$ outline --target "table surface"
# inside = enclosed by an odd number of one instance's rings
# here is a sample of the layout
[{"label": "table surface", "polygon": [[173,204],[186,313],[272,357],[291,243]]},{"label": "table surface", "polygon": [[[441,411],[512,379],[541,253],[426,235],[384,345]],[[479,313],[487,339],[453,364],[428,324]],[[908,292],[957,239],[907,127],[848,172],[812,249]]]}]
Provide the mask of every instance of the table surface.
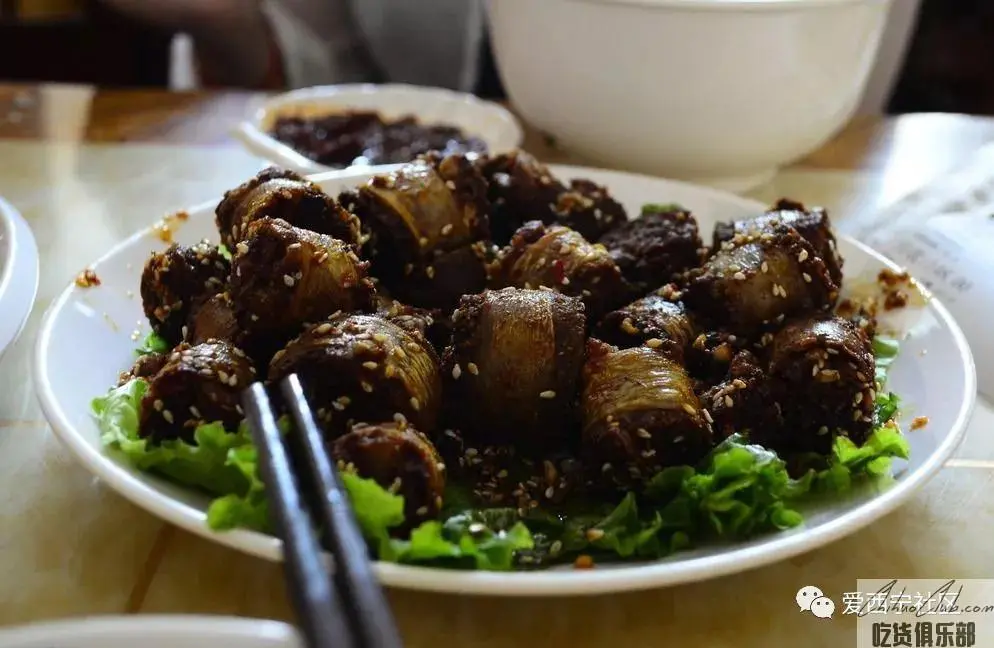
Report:
[{"label": "table surface", "polygon": [[[118,240],[167,212],[211,198],[253,174],[261,164],[229,139],[229,128],[261,99],[259,95],[100,91],[87,87],[50,86],[0,87],[0,193],[20,209],[33,227],[41,252],[41,282],[37,303],[22,337],[0,363],[0,626],[78,615],[134,613],[207,613],[290,619],[280,566],[229,550],[164,523],[125,501],[79,466],[55,438],[37,406],[29,377],[34,336],[46,306],[82,268]],[[852,616],[825,621],[795,612],[794,593],[812,583],[836,600],[855,587],[857,578],[994,577],[994,547],[986,533],[994,508],[984,495],[994,480],[994,447],[987,433],[994,418],[988,405],[982,404],[956,457],[906,505],[870,527],[836,543],[784,562],[730,577],[657,591],[596,597],[523,600],[450,596],[398,591],[389,594],[408,646],[437,646],[454,637],[464,646],[542,645],[653,645],[678,641],[686,645],[754,647],[787,645],[844,646],[854,637]],[[841,227],[863,212],[888,204],[954,166],[994,137],[994,120],[952,115],[912,115],[886,119],[858,119],[830,142],[751,195],[766,201],[785,194],[832,208]],[[564,153],[549,149],[538,134],[529,132],[526,147],[548,161],[571,161]]]}]

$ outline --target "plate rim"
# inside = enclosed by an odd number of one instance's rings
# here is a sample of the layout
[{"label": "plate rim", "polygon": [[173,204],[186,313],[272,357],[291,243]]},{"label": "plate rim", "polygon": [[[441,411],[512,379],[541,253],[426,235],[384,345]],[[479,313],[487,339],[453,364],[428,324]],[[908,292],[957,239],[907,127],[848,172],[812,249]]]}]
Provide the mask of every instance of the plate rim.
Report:
[{"label": "plate rim", "polygon": [[9,237],[9,257],[0,272],[0,303],[9,298],[12,302],[13,321],[0,322],[0,357],[19,339],[34,308],[40,281],[40,263],[37,243],[32,230],[22,214],[6,199],[0,196],[0,221],[6,224],[5,230]]},{"label": "plate rim", "polygon": [[[456,571],[434,568],[374,562],[374,569],[381,582],[387,586],[429,592],[501,596],[580,596],[660,588],[742,572],[783,560],[831,543],[860,529],[899,507],[936,474],[963,440],[976,402],[976,371],[973,356],[962,330],[942,303],[932,295],[927,301],[935,317],[950,333],[964,373],[965,388],[949,433],[918,469],[872,499],[813,530],[788,533],[757,546],[736,548],[712,556],[620,566],[605,570],[510,572]],[[36,339],[33,364],[36,392],[42,410],[59,439],[73,452],[80,463],[126,499],[171,524],[235,550],[272,561],[282,561],[282,543],[274,536],[242,529],[220,532],[211,531],[203,522],[203,511],[163,495],[103,452],[89,444],[70,421],[56,399],[44,370],[47,365],[53,322],[75,289],[70,283],[47,308]],[[550,171],[569,177],[587,172],[637,178],[687,187],[729,200],[766,208],[760,203],[711,188],[673,180],[615,170],[565,165],[549,165]],[[383,167],[331,171],[309,177],[314,181],[341,180],[383,171]],[[151,226],[141,229],[114,246],[91,265],[101,264],[147,234]],[[842,239],[891,269],[900,270],[898,265],[875,250],[843,234]],[[188,208],[192,212],[214,208],[216,199]]]},{"label": "plate rim", "polygon": [[132,616],[116,615],[90,615],[57,620],[37,621],[9,627],[0,628],[0,648],[21,648],[22,644],[50,642],[54,645],[70,638],[124,640],[138,636],[167,639],[171,637],[187,637],[192,633],[203,635],[204,640],[220,638],[241,639],[246,637],[263,635],[282,641],[287,647],[294,646],[298,638],[297,630],[291,625],[275,620],[221,615],[191,614],[153,614]]}]

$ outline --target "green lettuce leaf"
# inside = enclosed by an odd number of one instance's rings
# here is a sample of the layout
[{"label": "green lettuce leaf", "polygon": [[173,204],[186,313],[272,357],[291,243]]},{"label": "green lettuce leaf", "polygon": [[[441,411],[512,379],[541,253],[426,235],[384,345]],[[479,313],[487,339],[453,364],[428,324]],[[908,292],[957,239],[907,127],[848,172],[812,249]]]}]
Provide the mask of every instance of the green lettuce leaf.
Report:
[{"label": "green lettuce leaf", "polygon": [[224,258],[230,262],[232,258],[232,254],[230,250],[223,244],[219,244],[217,247],[219,254]]},{"label": "green lettuce leaf", "polygon": [[647,203],[642,206],[641,211],[642,214],[653,213],[667,213],[686,210],[683,206],[677,203]]},{"label": "green lettuce leaf", "polygon": [[156,444],[138,436],[140,403],[148,388],[147,381],[140,379],[134,379],[125,384],[92,401],[91,406],[99,427],[103,444],[119,451],[138,469],[159,473],[178,483],[196,487],[216,495],[247,492],[250,484],[243,472],[228,463],[229,452],[250,443],[250,436],[245,425],[234,432],[227,432],[220,423],[203,424],[194,431],[194,445],[176,439]]},{"label": "green lettuce leaf", "polygon": [[168,342],[155,332],[150,332],[143,341],[142,345],[135,350],[135,354],[139,356],[155,353],[167,353],[171,348]]}]

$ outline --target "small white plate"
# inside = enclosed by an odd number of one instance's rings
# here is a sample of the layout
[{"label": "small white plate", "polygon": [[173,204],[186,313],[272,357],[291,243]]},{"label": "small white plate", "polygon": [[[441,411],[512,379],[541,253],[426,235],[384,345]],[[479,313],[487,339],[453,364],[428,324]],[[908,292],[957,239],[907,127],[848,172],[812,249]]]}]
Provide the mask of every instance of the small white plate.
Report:
[{"label": "small white plate", "polygon": [[94,617],[36,624],[0,630],[0,648],[133,648],[138,645],[144,648],[302,648],[296,629],[280,622],[228,617],[151,615],[147,616],[109,617]]},{"label": "small white plate", "polygon": [[37,291],[39,279],[39,263],[37,246],[30,227],[17,210],[0,197],[0,358],[8,347],[16,341],[32,308]]},{"label": "small white plate", "polygon": [[[633,563],[591,570],[562,569],[539,572],[501,573],[453,571],[379,563],[376,570],[385,584],[413,589],[494,595],[569,595],[642,589],[710,578],[778,561],[831,542],[868,525],[903,503],[935,473],[960,443],[974,405],[976,386],[973,359],[960,330],[940,302],[931,299],[925,306],[906,308],[899,323],[910,333],[890,371],[889,386],[902,397],[906,411],[929,416],[929,426],[910,433],[911,461],[896,463],[897,483],[878,495],[867,493],[806,509],[806,525],[790,531],[762,536],[743,543],[710,545],[657,562]],[[90,414],[90,401],[114,384],[120,371],[131,364],[136,343],[131,334],[131,323],[144,319],[137,291],[141,270],[150,250],[166,246],[148,229],[117,245],[92,266],[103,283],[94,289],[67,288],[47,312],[36,344],[35,379],[42,408],[57,433],[85,466],[130,500],[174,524],[228,546],[272,560],[281,560],[281,543],[273,536],[242,530],[215,534],[204,524],[208,498],[132,467],[102,449],[98,429]],[[754,216],[765,209],[763,205],[712,189],[644,176],[582,168],[554,166],[550,170],[562,179],[587,178],[607,186],[634,216],[644,203],[677,202],[697,213],[703,234],[708,238],[716,221]],[[894,266],[875,252],[850,239],[842,238],[839,245],[850,287],[863,278],[874,280],[880,269]],[[212,202],[187,210],[189,218],[174,236],[179,243],[192,244],[206,237],[216,241]],[[325,174],[314,178],[330,195],[360,184],[378,171]],[[123,324],[115,329],[108,320]]]},{"label": "small white plate", "polygon": [[506,109],[495,103],[479,99],[472,95],[444,89],[397,84],[355,84],[304,88],[277,96],[264,103],[251,118],[238,126],[234,134],[251,152],[272,163],[306,174],[322,173],[331,169],[304,156],[269,135],[269,129],[279,116],[314,116],[350,110],[374,110],[386,119],[395,119],[405,116],[414,116],[424,125],[444,124],[460,128],[464,134],[480,138],[492,153],[505,152],[519,147],[523,141],[523,131],[517,119]]}]

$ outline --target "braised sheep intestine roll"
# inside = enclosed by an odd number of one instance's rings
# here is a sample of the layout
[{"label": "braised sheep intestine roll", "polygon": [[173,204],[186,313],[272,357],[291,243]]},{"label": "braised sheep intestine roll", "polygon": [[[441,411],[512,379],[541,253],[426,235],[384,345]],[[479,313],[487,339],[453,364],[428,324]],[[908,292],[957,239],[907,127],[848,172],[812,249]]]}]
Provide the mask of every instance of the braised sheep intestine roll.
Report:
[{"label": "braised sheep intestine roll", "polygon": [[246,238],[235,246],[232,263],[231,298],[240,310],[241,323],[255,337],[266,335],[286,340],[297,332],[304,323],[319,321],[336,312],[370,311],[373,307],[374,286],[367,276],[368,262],[361,261],[351,246],[338,239],[292,226],[280,219],[264,218],[250,223]]},{"label": "braised sheep intestine roll", "polygon": [[688,284],[683,294],[684,303],[696,315],[703,315],[710,323],[739,335],[749,335],[762,330],[764,326],[780,324],[785,318],[830,311],[838,299],[839,287],[831,278],[826,265],[811,245],[793,229],[783,225],[777,225],[768,232],[757,234],[738,234],[729,241],[700,268],[690,271]]},{"label": "braised sheep intestine roll", "polygon": [[620,225],[599,240],[605,245],[627,281],[633,286],[638,294],[644,294],[672,281],[679,280],[686,271],[701,264],[703,245],[696,220],[690,212],[678,206],[656,205],[645,205],[640,217]]},{"label": "braised sheep intestine roll", "polygon": [[767,438],[758,434],[755,440],[783,453],[796,452],[829,453],[834,436],[842,434],[859,445],[865,440],[874,425],[875,377],[875,364],[870,341],[863,330],[849,320],[836,317],[804,319],[790,322],[777,334],[772,343],[770,374],[791,396],[781,402],[785,424],[780,433]]},{"label": "braised sheep intestine roll", "polygon": [[489,221],[485,182],[479,171],[465,155],[452,155],[445,157],[430,154],[422,156],[391,174],[375,176],[356,191],[343,193],[340,200],[358,215],[369,235],[366,251],[373,264],[373,274],[397,297],[418,306],[429,307],[454,306],[462,294],[479,292],[485,285],[484,255],[489,234]]},{"label": "braised sheep intestine roll", "polygon": [[592,324],[609,311],[627,301],[630,289],[625,283],[617,266],[603,246],[590,243],[577,232],[561,225],[545,225],[539,221],[530,221],[518,230],[490,268],[491,285],[495,287],[515,287],[529,289],[547,288],[566,295],[578,297],[584,302],[588,319]]},{"label": "braised sheep intestine roll", "polygon": [[782,406],[779,401],[786,395],[774,385],[758,358],[750,351],[742,350],[736,352],[729,365],[727,373],[722,381],[706,390],[701,396],[702,405],[708,412],[717,439],[723,439],[735,433],[747,434],[750,439],[767,438],[781,430],[783,425]]},{"label": "braised sheep intestine roll", "polygon": [[668,300],[661,296],[653,294],[638,300],[620,309],[608,313],[601,321],[595,330],[594,336],[602,341],[620,348],[629,348],[645,344],[651,348],[662,348],[678,362],[683,363],[686,349],[695,338],[694,328],[687,312],[681,303]]},{"label": "braised sheep intestine roll", "polygon": [[148,387],[140,406],[140,435],[155,442],[176,439],[193,442],[195,428],[202,424],[220,422],[229,430],[235,429],[244,417],[240,403],[241,392],[255,380],[255,371],[250,360],[242,350],[222,341],[211,341],[193,346],[183,342],[169,354],[165,363],[148,382]]},{"label": "braised sheep intestine roll", "polygon": [[793,228],[810,243],[825,263],[830,275],[835,283],[841,286],[843,260],[837,250],[836,241],[827,211],[820,207],[808,209],[801,203],[782,198],[766,213],[756,218],[725,223],[719,223],[715,228],[713,242],[715,250],[719,249],[722,243],[732,240],[736,234],[744,234],[768,232],[777,224],[784,224]]},{"label": "braised sheep intestine roll", "polygon": [[163,252],[155,253],[147,260],[142,273],[140,288],[144,312],[150,322],[151,328],[172,346],[184,339],[189,318],[200,303],[223,290],[229,271],[229,264],[216,247],[205,241],[191,247],[174,244]]},{"label": "braised sheep intestine roll", "polygon": [[446,399],[454,426],[460,429],[467,444],[472,447],[511,444],[521,453],[533,456],[564,448],[572,442],[569,437],[584,351],[585,325],[584,306],[579,300],[550,291],[507,288],[464,297],[453,316],[453,343],[443,356],[443,373],[446,383]]},{"label": "braised sheep intestine roll", "polygon": [[437,354],[423,337],[376,316],[351,314],[335,316],[328,320],[311,326],[273,357],[268,373],[269,382],[275,384],[292,373],[298,374],[319,423],[333,438],[345,432],[355,423],[371,423],[394,420],[407,421],[417,429],[430,433],[434,432],[441,403],[441,380]]},{"label": "braised sheep intestine roll", "polygon": [[667,466],[694,465],[706,455],[712,444],[712,431],[706,414],[694,391],[691,379],[683,367],[660,350],[643,346],[621,350],[593,339],[588,344],[588,357],[583,369],[582,412],[582,456],[601,480],[622,485],[642,483]]},{"label": "braised sheep intestine roll", "polygon": [[449,341],[451,334],[450,318],[452,314],[440,309],[424,309],[409,305],[393,299],[379,292],[376,298],[376,314],[409,332],[419,334],[426,338],[439,353],[443,352]]},{"label": "braised sheep intestine roll", "polygon": [[350,471],[362,477],[376,481],[380,486],[404,497],[406,527],[412,527],[426,519],[437,517],[442,508],[445,485],[445,465],[431,441],[421,432],[406,423],[392,421],[384,423],[355,425],[350,431],[333,442],[331,452],[340,470]]},{"label": "braised sheep intestine roll", "polygon": [[513,235],[527,220],[536,219],[548,224],[558,223],[580,232],[587,240],[595,241],[612,228],[628,220],[623,206],[613,199],[606,188],[588,180],[573,180],[568,187],[552,175],[550,170],[529,154],[521,150],[482,159],[481,167],[489,185],[488,195],[492,204],[491,230],[492,240],[501,245],[507,244]]},{"label": "braised sheep intestine roll", "polygon": [[188,341],[192,344],[199,344],[212,339],[226,341],[240,348],[245,348],[247,340],[246,332],[239,323],[238,312],[229,292],[225,291],[213,296],[198,307],[190,320],[188,328]]},{"label": "braised sheep intestine roll", "polygon": [[293,226],[323,234],[357,246],[360,242],[360,223],[357,217],[346,210],[316,184],[290,170],[275,168],[268,168],[238,187],[227,192],[217,207],[215,219],[223,244],[233,251],[236,244],[248,236],[248,226],[253,222],[266,217],[282,219]]}]

